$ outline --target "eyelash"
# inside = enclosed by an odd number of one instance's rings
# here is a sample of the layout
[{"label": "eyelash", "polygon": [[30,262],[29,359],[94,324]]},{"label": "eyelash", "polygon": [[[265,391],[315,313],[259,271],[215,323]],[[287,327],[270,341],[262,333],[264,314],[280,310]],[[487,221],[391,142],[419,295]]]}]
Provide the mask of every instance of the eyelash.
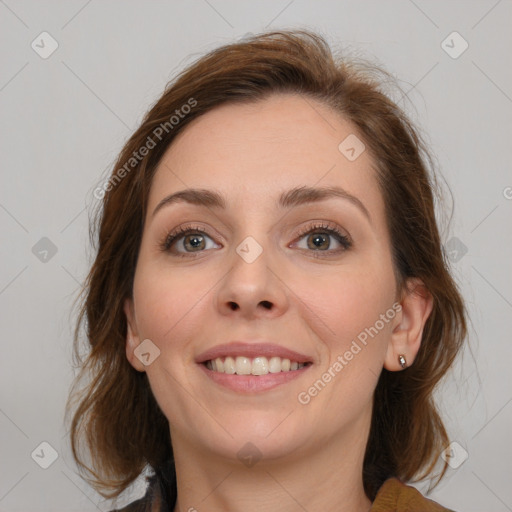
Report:
[{"label": "eyelash", "polygon": [[[346,251],[352,247],[352,242],[349,237],[343,234],[340,230],[335,227],[325,223],[316,223],[300,231],[297,236],[297,239],[300,239],[306,235],[319,231],[335,237],[342,247],[341,249],[324,251],[318,251],[311,250],[310,252],[316,257],[323,258],[333,254],[337,254]],[[161,251],[169,252],[172,244],[183,237],[188,234],[198,234],[207,236],[213,238],[209,233],[200,227],[189,226],[185,225],[178,228],[170,233],[168,233],[160,244]],[[192,253],[178,253],[174,254],[179,257],[194,257]],[[323,256],[323,252],[328,254]]]},{"label": "eyelash", "polygon": [[[162,251],[167,252],[170,250],[172,244],[176,241],[182,238],[188,234],[196,234],[206,235],[212,238],[207,231],[199,227],[189,226],[181,226],[165,236],[164,240],[161,242],[160,246]],[[184,255],[186,254],[178,253],[177,252],[177,256],[182,257],[188,257]]]},{"label": "eyelash", "polygon": [[[298,233],[297,238],[300,239],[306,235],[314,233],[317,231],[331,235],[335,237],[342,247],[341,249],[324,251],[311,251],[314,256],[319,258],[326,257],[333,254],[337,254],[346,251],[352,247],[352,241],[348,236],[344,234],[336,227],[327,223],[315,223],[302,230]],[[326,253],[325,255],[321,253]]]}]

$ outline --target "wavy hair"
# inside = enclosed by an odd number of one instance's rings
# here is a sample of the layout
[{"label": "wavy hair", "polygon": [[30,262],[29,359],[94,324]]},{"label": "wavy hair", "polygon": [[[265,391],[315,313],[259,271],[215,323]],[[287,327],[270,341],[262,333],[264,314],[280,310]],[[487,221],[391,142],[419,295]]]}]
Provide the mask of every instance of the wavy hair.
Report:
[{"label": "wavy hair", "polygon": [[[168,84],[163,94],[147,113],[120,153],[107,186],[102,187],[100,208],[95,220],[95,258],[82,291],[75,333],[73,356],[81,369],[72,386],[66,407],[66,415],[73,410],[70,434],[73,457],[91,485],[104,497],[115,498],[132,483],[149,464],[157,476],[173,456],[168,422],[153,396],[146,373],[137,372],[129,363],[125,354],[127,323],[123,308],[124,299],[131,295],[150,186],[159,161],[174,139],[193,120],[223,104],[239,102],[255,102],[277,93],[291,93],[322,102],[350,122],[372,155],[378,183],[384,199],[387,224],[390,233],[394,268],[398,289],[403,291],[407,277],[419,277],[433,297],[433,310],[425,325],[421,346],[413,365],[401,372],[382,371],[375,391],[371,426],[365,454],[362,477],[366,494],[372,501],[385,479],[395,476],[405,481],[424,478],[433,472],[441,452],[448,443],[448,436],[433,399],[433,390],[451,366],[466,337],[466,310],[463,300],[451,275],[440,237],[435,215],[436,182],[431,158],[419,134],[402,109],[383,92],[382,86],[390,77],[373,66],[335,56],[322,36],[307,30],[283,30],[259,34],[215,49],[195,61]],[[82,326],[86,331],[87,353],[83,358],[79,349]],[[84,441],[91,459],[87,463],[80,452]],[[144,153],[141,148],[149,146],[150,138],[155,146]],[[89,381],[78,390],[78,385],[86,376]],[[174,114],[179,115],[179,123],[172,120]],[[445,463],[439,480],[446,471]]]}]

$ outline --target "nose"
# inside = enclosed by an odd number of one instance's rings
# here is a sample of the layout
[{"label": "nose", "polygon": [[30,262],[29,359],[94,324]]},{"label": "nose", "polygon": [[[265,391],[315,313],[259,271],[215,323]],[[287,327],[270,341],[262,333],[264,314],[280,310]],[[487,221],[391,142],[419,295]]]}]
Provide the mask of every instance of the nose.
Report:
[{"label": "nose", "polygon": [[220,313],[224,315],[235,316],[246,319],[267,318],[277,317],[283,314],[288,307],[288,289],[285,282],[283,273],[280,269],[276,258],[272,258],[269,250],[265,250],[253,261],[247,260],[234,251],[231,261],[232,265],[218,288],[217,302]]}]

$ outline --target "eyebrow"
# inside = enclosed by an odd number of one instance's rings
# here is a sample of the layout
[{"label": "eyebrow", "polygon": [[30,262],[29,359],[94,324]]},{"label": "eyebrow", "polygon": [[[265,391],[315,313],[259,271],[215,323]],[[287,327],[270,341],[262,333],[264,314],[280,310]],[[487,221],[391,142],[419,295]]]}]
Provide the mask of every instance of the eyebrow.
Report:
[{"label": "eyebrow", "polygon": [[[314,203],[333,198],[339,198],[347,200],[354,205],[363,213],[370,223],[372,222],[369,212],[360,199],[338,186],[316,188],[314,187],[302,186],[283,192],[279,197],[277,203],[278,207],[283,208],[290,208],[307,204]],[[226,209],[226,202],[223,196],[219,192],[198,188],[192,188],[176,192],[167,196],[160,201],[154,210],[152,216],[154,217],[156,213],[164,207],[179,202],[184,202],[195,205],[218,209]]]}]

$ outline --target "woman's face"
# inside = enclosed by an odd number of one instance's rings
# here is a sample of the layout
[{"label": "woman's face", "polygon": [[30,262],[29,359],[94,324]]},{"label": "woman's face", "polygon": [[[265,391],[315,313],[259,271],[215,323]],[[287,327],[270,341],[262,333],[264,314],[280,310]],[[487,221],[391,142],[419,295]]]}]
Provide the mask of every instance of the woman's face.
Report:
[{"label": "woman's face", "polygon": [[[252,450],[268,458],[302,456],[316,451],[327,443],[352,436],[366,439],[371,415],[372,396],[388,350],[392,331],[398,318],[390,244],[383,203],[370,156],[355,136],[353,127],[324,105],[297,95],[275,95],[257,103],[222,106],[193,121],[174,142],[160,162],[152,184],[131,301],[125,306],[130,326],[127,353],[132,366],[147,373],[155,398],[169,421],[172,439],[190,443],[205,453],[234,458]],[[132,350],[145,339],[144,351],[145,366]],[[200,188],[200,193],[164,200],[174,193]]]}]

